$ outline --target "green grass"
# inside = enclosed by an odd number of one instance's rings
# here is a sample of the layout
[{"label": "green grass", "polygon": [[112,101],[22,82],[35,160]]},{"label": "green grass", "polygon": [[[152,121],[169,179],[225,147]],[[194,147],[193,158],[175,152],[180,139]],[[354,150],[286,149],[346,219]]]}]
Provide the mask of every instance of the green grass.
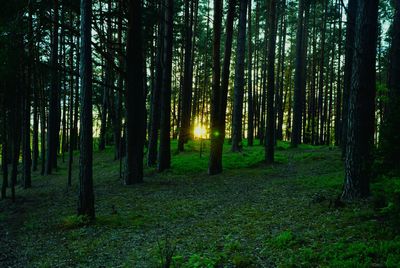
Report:
[{"label": "green grass", "polygon": [[[8,199],[0,202],[0,234],[7,233],[6,241],[13,241],[16,250],[5,259],[16,266],[39,267],[116,267],[161,267],[169,257],[175,267],[369,267],[373,266],[396,267],[400,265],[400,237],[388,215],[396,208],[391,199],[356,203],[337,209],[329,205],[340,193],[344,175],[339,150],[321,146],[302,145],[297,148],[290,148],[290,143],[278,142],[276,153],[276,164],[269,166],[264,165],[264,150],[263,146],[244,147],[242,153],[231,153],[229,144],[225,144],[223,157],[224,169],[223,175],[207,176],[209,142],[205,140],[201,158],[199,141],[190,141],[184,154],[173,152],[172,169],[160,174],[153,168],[145,168],[145,183],[132,186],[124,186],[119,177],[119,161],[113,161],[113,148],[94,154],[94,176],[96,219],[94,223],[89,223],[85,218],[76,216],[78,177],[78,161],[74,161],[73,184],[71,188],[66,187],[67,173],[66,163],[60,163],[60,167],[54,175],[46,177],[33,173],[33,189],[17,188],[17,203],[12,205]],[[387,179],[376,183],[372,187],[375,193],[383,192],[384,197],[399,185],[397,180]],[[10,248],[7,243],[2,243],[0,247]],[[378,209],[375,202],[384,204]],[[177,148],[175,140],[172,145],[173,150]]]}]

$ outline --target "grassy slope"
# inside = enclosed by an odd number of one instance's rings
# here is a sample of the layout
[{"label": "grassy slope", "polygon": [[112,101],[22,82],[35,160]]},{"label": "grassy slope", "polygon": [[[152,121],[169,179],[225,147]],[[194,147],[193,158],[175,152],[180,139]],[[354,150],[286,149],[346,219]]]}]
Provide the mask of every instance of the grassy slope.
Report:
[{"label": "grassy slope", "polygon": [[175,267],[212,267],[217,264],[226,267],[291,267],[295,266],[348,267],[369,267],[376,264],[395,267],[400,264],[400,239],[385,222],[376,217],[376,213],[367,202],[352,205],[338,209],[329,206],[329,200],[335,198],[340,192],[343,175],[343,170],[339,151],[323,147],[302,146],[298,149],[288,149],[287,143],[280,143],[276,154],[277,164],[267,167],[262,164],[264,152],[263,147],[245,148],[243,154],[229,153],[229,146],[225,145],[224,162],[225,170],[223,174],[211,177],[207,175],[208,152],[199,158],[199,144],[192,142],[187,147],[191,151],[173,156],[172,169],[160,175],[152,169],[146,169],[145,184],[128,187],[123,185],[119,178],[119,163],[112,161],[113,154],[111,149],[95,154],[94,173],[97,220],[94,225],[84,225],[84,219],[75,217],[77,192],[77,159],[74,165],[73,188],[66,189],[66,164],[61,164],[55,176],[43,177],[35,174],[33,178],[33,188],[28,190],[17,189],[18,201],[14,206],[7,201],[0,201],[0,232],[3,236],[3,248],[7,250],[0,257],[0,267],[14,258],[18,265],[49,267],[59,266],[124,267],[156,267],[160,265],[160,260],[169,251],[173,251]]}]

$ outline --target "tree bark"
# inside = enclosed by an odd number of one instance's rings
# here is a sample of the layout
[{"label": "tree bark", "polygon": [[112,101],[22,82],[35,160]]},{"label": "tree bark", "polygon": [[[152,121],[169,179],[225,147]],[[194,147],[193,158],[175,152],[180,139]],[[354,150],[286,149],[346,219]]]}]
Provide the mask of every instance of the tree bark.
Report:
[{"label": "tree bark", "polygon": [[81,0],[81,25],[80,29],[81,35],[81,56],[80,72],[81,84],[81,103],[80,140],[80,163],[79,186],[79,193],[78,214],[86,216],[93,220],[95,216],[93,182],[93,137],[92,122],[93,118],[92,111],[92,61],[91,57],[92,53],[91,46],[91,35],[92,13],[92,0]]},{"label": "tree bark", "polygon": [[130,0],[129,5],[129,16],[128,29],[127,46],[126,50],[127,54],[126,69],[127,74],[126,95],[126,156],[125,185],[143,182],[143,152],[145,139],[146,123],[146,110],[145,105],[146,99],[143,84],[143,56],[141,18],[141,0]]},{"label": "tree bark", "polygon": [[307,19],[304,14],[309,4],[308,0],[299,0],[299,10],[296,40],[296,57],[295,80],[294,98],[293,117],[293,122],[291,146],[296,147],[301,143],[302,117],[302,110],[304,99],[304,78],[305,80],[303,69],[307,67],[304,61],[305,58],[303,54],[306,52],[306,48],[304,46],[304,37],[306,29],[305,28],[305,24]]},{"label": "tree bark", "polygon": [[211,115],[211,139],[210,156],[208,173],[212,175],[221,173],[223,169],[222,164],[222,159],[223,145],[225,137],[225,132],[226,122],[225,124],[227,101],[231,56],[232,52],[233,30],[233,24],[235,13],[236,0],[229,0],[229,4],[226,23],[226,35],[224,55],[222,70],[222,76],[221,87],[220,84],[220,44],[221,32],[222,10],[222,1],[215,1],[214,5],[215,18],[213,24],[214,32],[213,55],[213,85]]},{"label": "tree bark", "polygon": [[275,121],[274,98],[274,88],[275,72],[274,68],[275,62],[276,37],[277,33],[276,8],[276,0],[270,0],[270,4],[269,25],[270,29],[269,33],[270,37],[268,47],[268,77],[267,100],[267,117],[265,149],[265,160],[267,164],[272,164],[274,161],[275,130]]},{"label": "tree bark", "polygon": [[[190,136],[191,105],[192,97],[192,80],[193,76],[192,61],[192,47],[193,39],[192,41],[193,29],[193,3],[191,6],[188,2],[194,2],[186,0],[185,3],[185,48],[184,69],[184,73],[182,93],[182,113],[180,126],[178,146],[178,151],[184,151],[184,144],[189,140]],[[189,7],[192,6],[192,8]]]},{"label": "tree bark", "polygon": [[349,200],[366,197],[370,194],[369,183],[372,174],[371,171],[373,160],[372,152],[374,144],[375,112],[375,90],[376,74],[375,69],[376,57],[377,35],[378,6],[379,0],[357,0],[358,5],[355,29],[354,50],[349,105],[348,118],[346,160],[345,161],[345,180],[343,188],[342,199]]},{"label": "tree bark", "polygon": [[57,167],[57,156],[59,140],[60,110],[59,90],[58,71],[58,31],[59,25],[58,21],[59,15],[59,5],[58,0],[53,0],[53,32],[51,50],[51,59],[50,59],[52,68],[51,75],[51,85],[49,97],[49,110],[48,121],[47,144],[47,149],[45,173],[49,176],[51,174],[53,169]]},{"label": "tree bark", "polygon": [[248,102],[248,125],[247,138],[248,146],[253,146],[254,136],[254,102],[253,98],[252,75],[252,21],[251,15],[252,9],[251,2],[253,1],[248,1],[248,60],[247,65],[248,63],[247,70],[248,68],[247,80]]},{"label": "tree bark", "polygon": [[151,124],[149,130],[149,139],[148,154],[147,165],[150,167],[156,165],[157,155],[157,149],[160,124],[160,117],[161,115],[159,107],[160,107],[160,96],[162,85],[162,72],[163,42],[163,37],[164,33],[163,29],[164,25],[162,18],[163,11],[162,0],[161,0],[159,6],[159,17],[158,32],[157,53],[155,63],[155,82],[153,88],[152,96],[151,100],[152,104],[151,117]]},{"label": "tree bark", "polygon": [[242,130],[243,108],[244,86],[244,66],[245,52],[246,32],[246,28],[247,0],[240,0],[240,7],[239,18],[237,43],[236,60],[235,70],[234,93],[234,99],[232,121],[232,151],[235,152],[241,151],[242,147]]},{"label": "tree bark", "polygon": [[346,152],[347,140],[348,114],[349,104],[348,100],[349,100],[351,84],[352,70],[354,51],[355,25],[357,9],[357,0],[349,0],[347,10],[346,36],[345,47],[345,55],[344,76],[343,97],[343,101],[342,108],[343,106],[342,119],[342,138],[341,136],[342,144],[342,156],[344,159]]},{"label": "tree bark", "polygon": [[171,163],[171,149],[170,142],[171,120],[171,91],[172,69],[172,61],[173,39],[173,0],[164,0],[164,6],[165,10],[164,19],[165,26],[164,31],[164,46],[162,66],[163,68],[163,74],[161,96],[161,107],[160,130],[160,143],[158,155],[158,171],[161,172],[169,168]]}]

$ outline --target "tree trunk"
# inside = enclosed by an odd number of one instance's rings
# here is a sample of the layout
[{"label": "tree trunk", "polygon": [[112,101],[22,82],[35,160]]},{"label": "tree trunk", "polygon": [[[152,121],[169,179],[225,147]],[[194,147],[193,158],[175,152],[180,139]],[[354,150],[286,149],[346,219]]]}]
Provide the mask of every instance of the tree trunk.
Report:
[{"label": "tree trunk", "polygon": [[254,103],[253,98],[252,75],[252,21],[251,14],[252,10],[251,2],[253,1],[248,1],[248,63],[247,61],[248,67],[247,81],[248,99],[248,125],[247,138],[248,146],[253,146],[254,134]]},{"label": "tree trunk", "polygon": [[149,130],[149,139],[148,154],[147,165],[150,167],[156,164],[157,157],[157,153],[158,137],[160,125],[160,96],[162,84],[162,67],[163,45],[163,37],[164,33],[163,29],[164,25],[162,18],[163,10],[162,1],[160,1],[159,10],[158,38],[157,47],[157,53],[155,63],[155,82],[153,88],[152,96],[151,100],[152,104],[151,117],[151,124]]},{"label": "tree trunk", "polygon": [[1,199],[5,199],[6,197],[6,190],[8,186],[8,167],[9,161],[8,150],[9,138],[7,134],[8,115],[8,108],[6,104],[7,103],[6,96],[3,96],[2,111],[2,124],[3,122],[2,131],[2,158],[1,156],[2,162],[1,161],[3,177],[1,192]]},{"label": "tree trunk", "polygon": [[304,61],[305,58],[303,54],[306,52],[306,48],[304,46],[304,37],[306,29],[305,28],[306,21],[307,19],[304,14],[309,4],[308,0],[299,0],[299,10],[297,30],[296,41],[296,57],[295,80],[294,98],[293,117],[293,121],[292,136],[291,145],[294,147],[301,143],[302,117],[302,111],[304,99],[304,73],[303,69],[307,67]]},{"label": "tree trunk", "polygon": [[162,63],[163,71],[161,98],[161,107],[160,130],[160,143],[158,155],[158,171],[161,172],[169,168],[170,168],[171,160],[170,132],[171,128],[171,91],[172,69],[173,34],[173,0],[164,0],[164,6],[165,10],[164,19],[164,44],[163,59]]},{"label": "tree trunk", "polygon": [[355,27],[357,8],[357,0],[349,0],[347,10],[346,36],[345,47],[345,55],[344,76],[343,97],[343,101],[342,108],[343,106],[342,119],[342,138],[341,136],[342,144],[342,157],[344,158],[346,153],[347,139],[348,115],[350,90],[351,86],[352,70],[354,50]]},{"label": "tree trunk", "polygon": [[371,178],[371,168],[373,161],[372,151],[374,144],[375,110],[375,86],[376,75],[375,70],[377,38],[378,0],[358,0],[358,6],[356,20],[355,31],[353,63],[348,115],[347,144],[345,166],[345,179],[342,196],[343,200],[351,200],[368,196],[370,192],[369,186],[369,182]]},{"label": "tree trunk", "polygon": [[53,169],[57,167],[57,156],[59,140],[60,110],[59,112],[60,102],[59,98],[58,63],[58,31],[59,25],[58,21],[59,15],[59,7],[58,0],[53,0],[53,34],[52,38],[51,51],[51,68],[52,66],[51,75],[51,85],[49,97],[49,112],[48,119],[47,146],[46,167],[45,171],[47,175],[51,174]]},{"label": "tree trunk", "polygon": [[93,183],[93,143],[92,122],[93,118],[92,113],[92,66],[91,35],[92,13],[92,0],[81,0],[81,25],[80,29],[81,35],[81,62],[80,67],[81,89],[81,105],[80,140],[80,158],[79,193],[78,214],[86,216],[93,220],[95,216],[94,202]]},{"label": "tree trunk", "polygon": [[143,84],[143,50],[142,46],[141,9],[141,0],[130,0],[129,5],[129,18],[128,29],[127,46],[126,50],[127,56],[126,73],[127,73],[126,96],[126,159],[125,184],[129,185],[135,183],[139,183],[143,181],[143,152],[145,139],[146,115],[146,110],[145,105],[146,99]]},{"label": "tree trunk", "polygon": [[270,4],[269,25],[270,29],[269,33],[270,37],[268,47],[268,77],[267,100],[267,117],[265,149],[265,160],[267,164],[272,164],[274,161],[275,129],[275,121],[274,98],[274,88],[275,72],[274,68],[275,62],[276,34],[277,36],[276,5],[276,0],[270,0]]},{"label": "tree trunk", "polygon": [[392,28],[389,72],[389,98],[385,115],[385,120],[382,131],[381,144],[381,148],[384,153],[384,166],[390,170],[398,171],[400,168],[400,159],[399,155],[400,143],[398,128],[400,124],[400,0],[394,0],[394,18]]},{"label": "tree trunk", "polygon": [[234,97],[232,125],[232,151],[235,152],[241,151],[242,147],[242,128],[243,108],[244,86],[244,65],[245,53],[246,31],[246,22],[247,0],[240,0],[240,8],[239,17],[237,45],[236,60],[235,72],[234,91]]},{"label": "tree trunk", "polygon": [[229,4],[226,23],[226,35],[221,85],[220,87],[220,44],[221,32],[222,10],[222,1],[214,1],[214,9],[215,15],[213,25],[214,30],[213,53],[213,87],[211,113],[211,141],[209,167],[208,173],[211,175],[217,174],[222,172],[222,159],[223,145],[225,137],[227,97],[228,93],[229,76],[230,72],[230,63],[232,51],[233,31],[233,24],[235,12],[236,0],[229,0]]},{"label": "tree trunk", "polygon": [[[181,118],[179,135],[178,148],[179,151],[184,151],[184,145],[188,140],[190,136],[190,124],[192,93],[192,83],[193,73],[192,50],[193,20],[193,1],[189,1],[185,1],[185,48],[184,69],[184,73],[182,93],[182,114]],[[188,2],[192,3],[190,6]]]}]

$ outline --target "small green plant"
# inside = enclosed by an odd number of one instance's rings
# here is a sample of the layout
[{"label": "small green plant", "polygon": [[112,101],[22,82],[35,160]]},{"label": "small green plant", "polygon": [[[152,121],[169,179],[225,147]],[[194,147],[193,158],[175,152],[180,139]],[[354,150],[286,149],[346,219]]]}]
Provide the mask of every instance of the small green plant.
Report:
[{"label": "small green plant", "polygon": [[62,229],[73,229],[82,227],[87,225],[90,223],[90,219],[87,216],[83,215],[72,215],[64,218],[62,223],[61,225]]},{"label": "small green plant", "polygon": [[286,230],[288,231],[285,231],[276,236],[273,240],[273,242],[275,246],[280,248],[289,246],[293,244],[294,242],[294,238],[293,234],[290,230]]},{"label": "small green plant", "polygon": [[157,242],[158,249],[157,253],[158,255],[159,263],[160,267],[165,268],[173,267],[172,266],[176,260],[179,260],[179,258],[174,258],[174,257],[176,250],[176,243],[170,239],[169,235],[165,235],[165,236],[164,240],[161,240]]},{"label": "small green plant", "polygon": [[192,255],[191,255],[186,266],[184,267],[191,268],[211,268],[215,267],[216,263],[216,260],[213,259],[199,254],[194,254]]},{"label": "small green plant", "polygon": [[247,255],[237,254],[233,256],[232,261],[236,268],[242,268],[253,267],[254,263],[252,257]]}]

